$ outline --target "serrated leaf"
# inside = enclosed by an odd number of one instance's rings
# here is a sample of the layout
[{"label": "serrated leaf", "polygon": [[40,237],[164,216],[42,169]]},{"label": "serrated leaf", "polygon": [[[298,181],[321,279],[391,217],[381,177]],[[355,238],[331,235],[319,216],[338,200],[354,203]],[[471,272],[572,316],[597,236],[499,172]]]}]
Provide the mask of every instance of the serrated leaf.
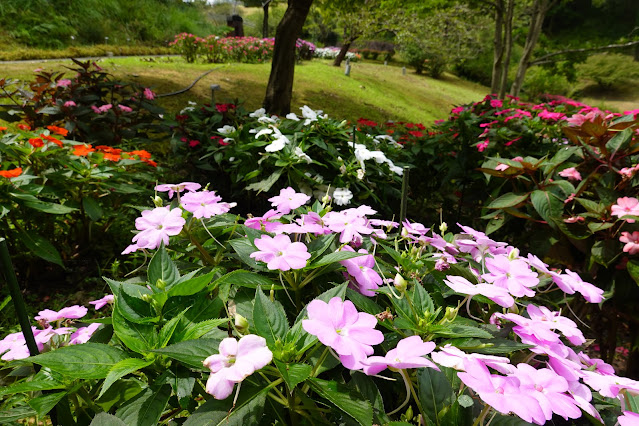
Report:
[{"label": "serrated leaf", "polygon": [[266,400],[266,395],[270,390],[270,386],[262,389],[253,387],[243,386],[234,408],[232,398],[228,398],[224,400],[217,400],[212,398],[192,413],[184,424],[184,426],[240,426],[255,425],[259,424],[261,419]]},{"label": "serrated leaf", "polygon": [[281,284],[275,284],[273,281],[266,277],[253,272],[239,269],[228,273],[214,281],[211,285],[211,289],[226,284],[231,284],[243,287],[254,288],[261,286],[266,289],[282,289]]},{"label": "serrated leaf", "polygon": [[18,233],[20,241],[35,255],[49,262],[54,263],[64,268],[60,254],[56,248],[46,239],[35,232],[31,231],[24,231],[20,230]]},{"label": "serrated leaf", "polygon": [[371,403],[373,410],[374,420],[379,424],[387,425],[389,423],[390,419],[386,413],[383,400],[380,392],[372,377],[368,377],[367,375],[363,374],[352,373],[352,380],[355,385],[364,398]]},{"label": "serrated leaf", "polygon": [[289,329],[288,321],[283,307],[279,301],[272,301],[266,297],[260,288],[256,289],[253,313],[254,326],[257,331],[257,334],[265,338],[268,346],[273,350],[275,349],[275,342],[284,338]]},{"label": "serrated leaf", "polygon": [[452,338],[465,337],[492,338],[493,336],[489,333],[481,328],[467,325],[446,324],[444,325],[433,325],[428,328],[429,333],[431,333],[441,337]]},{"label": "serrated leaf", "polygon": [[68,392],[55,392],[57,393],[44,394],[40,396],[33,398],[28,401],[29,406],[35,410],[37,414],[37,416],[42,417],[49,413],[55,406]]},{"label": "serrated leaf", "polygon": [[102,218],[104,212],[102,208],[96,200],[92,198],[88,197],[83,197],[82,202],[83,210],[90,219],[95,222]]},{"label": "serrated leaf", "polygon": [[345,251],[340,251],[336,252],[330,253],[319,258],[314,262],[308,265],[304,270],[309,270],[317,268],[326,265],[349,259],[366,255],[365,253],[361,253]]},{"label": "serrated leaf", "polygon": [[508,207],[514,207],[519,205],[523,203],[528,199],[529,195],[528,193],[524,194],[507,193],[502,195],[490,203],[486,208],[497,209],[502,209]]},{"label": "serrated leaf", "polygon": [[617,151],[624,149],[628,146],[633,136],[634,129],[630,127],[616,133],[606,144],[606,149],[612,154],[610,155],[615,155]]},{"label": "serrated leaf", "polygon": [[222,339],[198,339],[194,340],[184,341],[167,346],[164,348],[156,349],[151,351],[177,360],[191,367],[202,370],[206,370],[202,363],[208,356],[219,353],[219,345]]},{"label": "serrated leaf", "polygon": [[259,195],[259,193],[264,192],[268,192],[273,185],[277,182],[282,173],[283,169],[278,169],[269,176],[269,177],[259,182],[248,185],[245,189],[248,190],[257,191]]},{"label": "serrated leaf", "polygon": [[412,292],[412,302],[415,309],[421,314],[428,313],[432,314],[435,310],[434,302],[428,293],[424,288],[420,282],[416,282],[413,287]]},{"label": "serrated leaf", "polygon": [[314,260],[325,252],[335,240],[337,234],[332,233],[330,234],[323,235],[315,239],[308,244],[307,243],[307,248],[311,256],[308,262],[313,262]]},{"label": "serrated leaf", "polygon": [[34,380],[29,382],[21,382],[6,386],[0,389],[0,397],[5,395],[9,395],[18,393],[22,393],[45,390],[64,389],[66,385],[56,380]]},{"label": "serrated leaf", "polygon": [[124,422],[115,416],[104,412],[100,412],[93,419],[89,426],[128,426]]},{"label": "serrated leaf", "polygon": [[358,292],[352,289],[348,288],[346,290],[346,298],[353,302],[354,305],[361,311],[374,315],[381,313],[384,309],[376,303],[370,298],[365,296]]},{"label": "serrated leaf", "polygon": [[209,273],[184,281],[178,283],[170,287],[167,292],[169,297],[178,296],[187,296],[198,293],[208,286],[216,272],[217,271],[210,271]]},{"label": "serrated leaf", "polygon": [[309,378],[306,382],[314,392],[351,417],[362,426],[372,425],[373,417],[373,410],[371,404],[367,401],[357,392],[335,381],[328,381],[316,378]]},{"label": "serrated leaf", "polygon": [[253,258],[249,257],[252,253],[257,251],[257,249],[248,238],[240,238],[229,241],[229,243],[234,250],[238,255],[242,261],[253,269],[260,271],[265,271],[266,267],[264,263],[260,262],[256,262]]},{"label": "serrated leaf", "polygon": [[310,375],[312,371],[312,366],[307,364],[291,363],[284,363],[277,360],[273,360],[276,366],[280,372],[289,389],[289,390],[293,390],[296,385],[302,382],[307,379]]},{"label": "serrated leaf", "polygon": [[171,387],[168,385],[163,385],[157,388],[150,387],[141,392],[117,410],[116,416],[129,426],[155,426],[157,425],[161,415],[165,408],[171,395]]},{"label": "serrated leaf", "polygon": [[26,360],[50,369],[61,374],[72,378],[85,379],[101,379],[105,378],[112,367],[122,360],[128,358],[125,352],[111,346],[95,343],[83,343],[85,344],[67,346],[29,358]]},{"label": "serrated leaf", "polygon": [[424,412],[430,419],[434,423],[438,423],[438,415],[442,409],[453,404],[456,399],[456,396],[451,384],[444,372],[435,370],[431,368],[420,368],[417,372],[417,377],[419,397]]},{"label": "serrated leaf", "polygon": [[158,319],[156,313],[150,303],[142,299],[143,295],[151,296],[153,292],[146,287],[141,285],[116,281],[103,277],[109,286],[115,298],[115,307],[114,312],[118,312],[122,317],[129,321],[140,324],[151,323]]},{"label": "serrated leaf", "polygon": [[101,388],[98,398],[100,398],[116,381],[129,374],[145,367],[153,363],[153,360],[147,360],[135,358],[128,358],[119,362],[110,369]]},{"label": "serrated leaf", "polygon": [[542,218],[552,227],[556,227],[555,220],[559,219],[563,213],[563,202],[556,198],[551,192],[547,191],[535,190],[532,193],[530,198],[534,208],[540,216]]},{"label": "serrated leaf", "polygon": [[185,329],[181,330],[177,340],[175,337],[178,333],[174,333],[173,343],[176,343],[182,341],[197,339],[206,334],[216,329],[220,326],[229,322],[229,318],[218,318],[189,324]]},{"label": "serrated leaf", "polygon": [[137,353],[144,354],[157,346],[158,340],[158,336],[153,325],[136,323],[129,321],[121,315],[118,310],[114,310],[113,315],[113,324],[115,335],[130,349]]},{"label": "serrated leaf", "polygon": [[20,405],[7,410],[0,411],[0,424],[9,424],[18,420],[28,417],[33,417],[37,414],[35,410],[29,406],[25,404],[26,405]]},{"label": "serrated leaf", "polygon": [[151,260],[147,271],[149,284],[150,283],[155,286],[159,279],[164,282],[166,286],[170,286],[176,283],[180,276],[177,268],[166,251],[163,244],[162,244]]}]

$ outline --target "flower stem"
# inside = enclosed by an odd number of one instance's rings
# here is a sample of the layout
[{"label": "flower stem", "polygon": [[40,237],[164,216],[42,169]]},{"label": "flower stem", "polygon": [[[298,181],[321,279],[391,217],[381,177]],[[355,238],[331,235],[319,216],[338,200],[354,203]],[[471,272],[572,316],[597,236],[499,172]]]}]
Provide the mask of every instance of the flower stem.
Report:
[{"label": "flower stem", "polygon": [[[410,388],[410,391],[422,417],[422,419],[426,420],[428,418],[423,411],[422,405],[416,393],[413,385],[405,370],[400,370],[400,374],[404,377]],[[440,423],[439,422],[437,418],[435,420],[438,425]]]},{"label": "flower stem", "polygon": [[491,408],[491,406],[487,404],[486,404],[482,411],[473,424],[473,426],[478,426],[481,424],[483,424],[483,421],[487,414]]}]

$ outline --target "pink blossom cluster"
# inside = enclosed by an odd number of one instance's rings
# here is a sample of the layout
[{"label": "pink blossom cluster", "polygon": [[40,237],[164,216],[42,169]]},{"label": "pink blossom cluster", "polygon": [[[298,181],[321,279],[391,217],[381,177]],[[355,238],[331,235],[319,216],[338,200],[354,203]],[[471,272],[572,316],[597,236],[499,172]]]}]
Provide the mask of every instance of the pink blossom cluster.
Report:
[{"label": "pink blossom cluster", "polygon": [[[39,353],[56,347],[86,343],[99,327],[101,323],[92,323],[87,326],[81,327],[73,327],[73,320],[81,319],[87,315],[88,309],[82,306],[75,305],[56,311],[45,309],[39,312],[35,319],[42,328],[31,327]],[[0,353],[2,361],[7,361],[28,358],[30,355],[23,332],[16,332],[8,335],[0,341]],[[109,303],[113,303],[113,295],[107,295],[102,298],[88,303],[95,305],[95,310],[100,309]]]},{"label": "pink blossom cluster", "polygon": [[[612,216],[616,216],[622,219],[626,216],[639,216],[639,199],[632,197],[621,197],[623,198],[618,198],[616,204],[612,204],[611,211]],[[625,220],[629,223],[634,223],[635,219],[629,218]]]},{"label": "pink blossom cluster", "polygon": [[101,114],[105,113],[109,110],[112,109],[113,105],[111,104],[106,104],[99,107],[94,106],[96,105],[91,106],[92,110],[97,114]]}]

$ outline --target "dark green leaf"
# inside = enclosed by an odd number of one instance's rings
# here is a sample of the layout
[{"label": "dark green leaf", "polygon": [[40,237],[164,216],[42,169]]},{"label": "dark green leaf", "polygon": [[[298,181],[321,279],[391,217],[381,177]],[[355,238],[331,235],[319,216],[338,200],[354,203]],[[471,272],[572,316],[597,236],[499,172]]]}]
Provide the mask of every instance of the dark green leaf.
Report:
[{"label": "dark green leaf", "polygon": [[353,382],[359,391],[367,401],[371,402],[373,410],[374,419],[377,423],[385,425],[389,423],[390,419],[386,413],[383,400],[379,390],[372,378],[364,374],[352,372],[352,378]]},{"label": "dark green leaf", "polygon": [[42,417],[49,413],[55,406],[66,394],[66,392],[58,392],[46,394],[33,398],[28,401],[29,406],[34,409],[39,417]]},{"label": "dark green leaf", "polygon": [[119,362],[110,369],[106,377],[99,394],[98,399],[118,380],[127,375],[143,368],[153,363],[154,361],[135,358],[128,358]]},{"label": "dark green leaf", "polygon": [[176,284],[170,287],[168,291],[168,297],[177,296],[186,296],[198,293],[208,286],[216,272],[217,271],[211,271],[211,272]]},{"label": "dark green leaf", "polygon": [[337,382],[324,380],[315,378],[311,378],[306,381],[313,391],[326,400],[351,417],[361,425],[372,425],[373,417],[373,410],[370,402],[365,400],[359,393]]},{"label": "dark green leaf", "polygon": [[150,387],[141,392],[117,410],[116,416],[129,426],[155,426],[157,425],[161,415],[165,408],[171,395],[171,387],[167,384],[156,388]]},{"label": "dark green leaf", "polygon": [[627,264],[627,268],[628,272],[633,280],[639,285],[639,261],[635,260],[629,260]]},{"label": "dark green leaf", "polygon": [[89,426],[128,426],[124,422],[115,416],[104,412],[100,412],[93,419]]},{"label": "dark green leaf", "polygon": [[99,220],[103,215],[103,210],[99,204],[93,198],[85,197],[82,200],[82,204],[84,211],[89,218],[94,222]]},{"label": "dark green leaf", "polygon": [[413,305],[420,315],[428,314],[432,314],[435,310],[434,303],[427,291],[424,288],[421,283],[417,282],[416,281],[411,292],[411,296]]},{"label": "dark green leaf", "polygon": [[8,410],[0,411],[0,424],[9,424],[18,420],[28,417],[33,417],[37,415],[36,411],[32,408],[27,405],[19,405]]},{"label": "dark green leaf", "polygon": [[614,259],[618,254],[616,247],[616,241],[609,239],[601,240],[594,243],[591,249],[591,266],[595,262],[605,267],[607,267]]},{"label": "dark green leaf", "polygon": [[228,398],[224,400],[217,400],[212,398],[192,413],[184,424],[184,426],[239,426],[256,425],[260,424],[267,394],[271,387],[267,387],[262,389],[243,386],[237,402],[234,408],[232,398]]},{"label": "dark green leaf", "polygon": [[111,346],[95,343],[86,343],[84,344],[67,346],[29,358],[28,361],[41,365],[71,378],[86,379],[101,379],[105,378],[111,368],[123,359],[128,358],[125,352]]},{"label": "dark green leaf", "polygon": [[166,251],[163,244],[162,244],[151,260],[147,271],[149,284],[157,285],[158,280],[163,281],[166,286],[170,286],[177,282],[180,276],[177,268]]},{"label": "dark green leaf", "polygon": [[215,288],[224,284],[231,284],[243,287],[254,288],[261,286],[265,289],[269,290],[273,287],[275,289],[282,289],[281,285],[275,283],[271,280],[263,275],[260,275],[256,273],[244,270],[235,270],[230,272],[219,278],[212,283],[211,288]]},{"label": "dark green leaf", "polygon": [[253,313],[254,326],[257,331],[257,334],[265,338],[268,345],[273,351],[275,348],[275,342],[284,338],[289,329],[288,321],[283,307],[279,301],[272,301],[266,297],[260,288],[256,289]]},{"label": "dark green leaf", "polygon": [[563,202],[554,196],[551,192],[547,191],[536,190],[531,193],[531,201],[535,209],[542,219],[544,219],[551,227],[555,227],[555,221],[561,217],[563,213]]},{"label": "dark green leaf", "polygon": [[130,349],[141,354],[145,354],[149,351],[157,346],[158,342],[158,336],[154,326],[149,324],[142,324],[129,321],[120,314],[118,310],[114,310],[113,315],[113,325],[116,336]]},{"label": "dark green leaf", "polygon": [[352,301],[355,306],[361,311],[374,315],[381,313],[385,309],[383,309],[369,297],[367,297],[356,291],[349,288],[346,288],[346,298]]},{"label": "dark green leaf", "polygon": [[21,382],[6,386],[0,389],[0,397],[5,395],[9,395],[19,393],[23,393],[35,391],[47,390],[60,389],[64,389],[66,385],[56,380],[34,380],[29,382]]},{"label": "dark green leaf", "polygon": [[527,200],[529,196],[529,193],[523,194],[508,193],[504,194],[493,201],[486,207],[496,209],[502,209],[508,207],[513,207],[521,204]]},{"label": "dark green leaf", "polygon": [[103,410],[108,411],[113,407],[118,407],[131,399],[147,387],[147,384],[135,378],[130,378],[126,379],[121,379],[117,381],[107,390],[103,396],[95,401]]},{"label": "dark green leaf", "polygon": [[431,325],[427,331],[440,337],[452,338],[463,337],[492,338],[491,334],[481,328],[467,325],[447,324],[443,325]]},{"label": "dark green leaf", "polygon": [[419,396],[420,401],[425,414],[430,418],[431,422],[438,423],[438,415],[442,409],[453,404],[456,399],[455,391],[452,386],[445,373],[431,368],[422,368],[417,370],[417,376]]},{"label": "dark green leaf", "polygon": [[35,232],[31,231],[18,231],[20,240],[33,254],[49,262],[54,263],[64,268],[61,257],[57,249],[46,239]]},{"label": "dark green leaf", "polygon": [[180,342],[163,348],[152,350],[152,352],[161,354],[177,360],[191,367],[203,370],[205,369],[202,363],[208,356],[219,352],[218,348],[221,341],[221,339],[198,339],[196,340],[192,340]]},{"label": "dark green leaf", "polygon": [[257,262],[252,258],[250,256],[252,253],[257,251],[257,249],[248,238],[241,238],[229,241],[229,243],[238,255],[242,261],[253,269],[260,271],[265,271],[266,269],[265,264],[261,262]]},{"label": "dark green leaf", "polygon": [[615,134],[606,144],[606,148],[613,156],[617,151],[625,149],[629,144],[633,136],[633,132],[634,132],[632,127],[628,127],[622,131]]},{"label": "dark green leaf", "polygon": [[289,389],[290,390],[294,389],[297,384],[302,382],[307,379],[310,375],[312,370],[312,366],[307,364],[291,363],[284,363],[274,359],[274,362],[281,374]]},{"label": "dark green leaf", "polygon": [[143,324],[153,322],[157,320],[157,315],[150,303],[142,299],[143,296],[147,297],[152,295],[152,291],[146,287],[141,285],[116,281],[103,277],[103,278],[109,285],[115,297],[115,307],[114,312],[117,312],[127,320],[136,323]]},{"label": "dark green leaf", "polygon": [[364,253],[360,253],[347,251],[340,251],[336,252],[330,253],[321,257],[314,262],[308,265],[305,269],[309,270],[333,263],[365,255]]},{"label": "dark green leaf", "polygon": [[282,173],[283,169],[278,169],[269,176],[269,177],[259,182],[251,184],[246,186],[245,190],[250,190],[259,192],[268,192],[270,189],[280,177]]},{"label": "dark green leaf", "polygon": [[311,253],[311,257],[308,262],[312,262],[321,255],[328,249],[335,239],[337,234],[332,233],[330,234],[323,235],[316,239],[310,242],[307,246],[309,253]]}]

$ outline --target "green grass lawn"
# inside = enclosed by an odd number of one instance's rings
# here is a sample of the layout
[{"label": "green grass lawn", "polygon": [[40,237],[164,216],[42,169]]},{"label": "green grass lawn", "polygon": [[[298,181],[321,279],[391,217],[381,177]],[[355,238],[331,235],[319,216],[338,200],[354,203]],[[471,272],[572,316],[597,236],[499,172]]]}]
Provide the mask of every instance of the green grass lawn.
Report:
[{"label": "green grass lawn", "polygon": [[[482,99],[489,90],[485,87],[459,79],[449,74],[438,80],[419,75],[409,70],[403,76],[401,67],[374,63],[353,63],[350,77],[344,75],[344,68],[333,67],[329,61],[312,60],[296,66],[292,109],[294,113],[304,105],[321,110],[333,117],[354,120],[363,117],[379,121],[406,121],[430,124],[435,120],[446,118],[452,106]],[[184,94],[160,99],[160,103],[169,111],[175,113],[186,105],[187,101],[206,102],[210,101],[210,84],[219,84],[221,89],[216,95],[216,101],[223,102],[239,100],[248,109],[258,109],[263,100],[270,71],[270,64],[187,64],[180,58],[123,58],[105,59],[99,63],[117,78],[129,81],[136,81],[151,87],[158,93],[168,93],[184,88],[204,72],[213,69],[211,73],[198,82],[192,89]],[[3,64],[0,76],[29,80],[36,68],[63,70],[69,65],[69,61],[50,61],[42,63]]]}]

